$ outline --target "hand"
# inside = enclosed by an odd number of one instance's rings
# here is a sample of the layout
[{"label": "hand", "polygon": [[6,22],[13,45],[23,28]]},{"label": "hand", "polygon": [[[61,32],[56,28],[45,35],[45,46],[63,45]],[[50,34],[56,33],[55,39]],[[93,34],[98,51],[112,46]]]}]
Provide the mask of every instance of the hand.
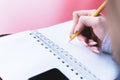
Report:
[{"label": "hand", "polygon": [[107,33],[106,24],[106,20],[104,16],[103,17],[101,13],[100,15],[96,17],[92,17],[91,15],[93,14],[95,10],[80,10],[82,11],[77,11],[73,12],[73,27],[71,33],[71,35],[76,32],[78,31],[82,31],[80,35],[78,37],[79,41],[80,39],[81,41],[86,43],[88,48],[89,48],[93,51],[99,53],[100,46],[104,38],[106,33]]}]

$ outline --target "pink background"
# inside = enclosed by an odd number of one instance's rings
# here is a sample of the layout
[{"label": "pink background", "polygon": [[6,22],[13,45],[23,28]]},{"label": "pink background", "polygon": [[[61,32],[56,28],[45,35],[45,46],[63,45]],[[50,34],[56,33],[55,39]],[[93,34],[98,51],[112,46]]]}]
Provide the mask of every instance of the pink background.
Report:
[{"label": "pink background", "polygon": [[72,20],[72,12],[77,10],[86,9],[94,9],[98,8],[98,6],[104,1],[102,0],[0,0],[0,34],[9,33],[14,33],[27,30],[39,29],[40,28],[47,27],[63,22],[70,20]]}]

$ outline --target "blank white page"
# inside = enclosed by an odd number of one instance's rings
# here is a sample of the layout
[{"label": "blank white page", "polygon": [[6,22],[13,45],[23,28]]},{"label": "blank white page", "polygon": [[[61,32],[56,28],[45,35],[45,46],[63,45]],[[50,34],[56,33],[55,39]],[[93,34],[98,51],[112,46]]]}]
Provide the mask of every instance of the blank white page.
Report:
[{"label": "blank white page", "polygon": [[[82,78],[82,80],[86,80],[87,79],[83,77],[83,75],[78,75],[74,74],[78,71],[74,70],[74,67],[71,66],[63,59],[52,50],[52,53],[51,50],[48,46],[48,49],[46,49],[47,46],[42,42],[37,42],[37,37],[36,39],[34,35],[29,35],[33,32],[29,31],[24,31],[26,32],[22,32],[12,35],[0,38],[0,77],[4,80],[27,80],[32,77],[49,70],[55,68],[59,69],[64,75],[68,77],[69,80],[80,80],[78,79]],[[71,69],[73,70],[75,71],[71,71]],[[70,67],[67,67],[68,66]]]}]

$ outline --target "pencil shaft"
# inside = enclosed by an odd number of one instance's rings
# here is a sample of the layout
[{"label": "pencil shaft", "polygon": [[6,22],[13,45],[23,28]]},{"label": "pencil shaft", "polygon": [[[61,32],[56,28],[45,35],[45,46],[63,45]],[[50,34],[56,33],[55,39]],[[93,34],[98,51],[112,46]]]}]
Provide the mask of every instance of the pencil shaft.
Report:
[{"label": "pencil shaft", "polygon": [[101,13],[103,9],[104,9],[107,2],[105,0],[101,5],[95,12],[95,14],[94,12],[91,16],[95,17],[99,15],[100,13],[100,11]]}]

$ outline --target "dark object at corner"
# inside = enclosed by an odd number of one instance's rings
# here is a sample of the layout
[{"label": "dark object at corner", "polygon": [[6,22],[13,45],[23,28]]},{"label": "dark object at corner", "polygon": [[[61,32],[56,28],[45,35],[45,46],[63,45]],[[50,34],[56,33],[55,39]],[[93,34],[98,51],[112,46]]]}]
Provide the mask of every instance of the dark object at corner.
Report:
[{"label": "dark object at corner", "polygon": [[5,37],[3,36],[12,35],[10,34],[1,34],[0,37]]}]

